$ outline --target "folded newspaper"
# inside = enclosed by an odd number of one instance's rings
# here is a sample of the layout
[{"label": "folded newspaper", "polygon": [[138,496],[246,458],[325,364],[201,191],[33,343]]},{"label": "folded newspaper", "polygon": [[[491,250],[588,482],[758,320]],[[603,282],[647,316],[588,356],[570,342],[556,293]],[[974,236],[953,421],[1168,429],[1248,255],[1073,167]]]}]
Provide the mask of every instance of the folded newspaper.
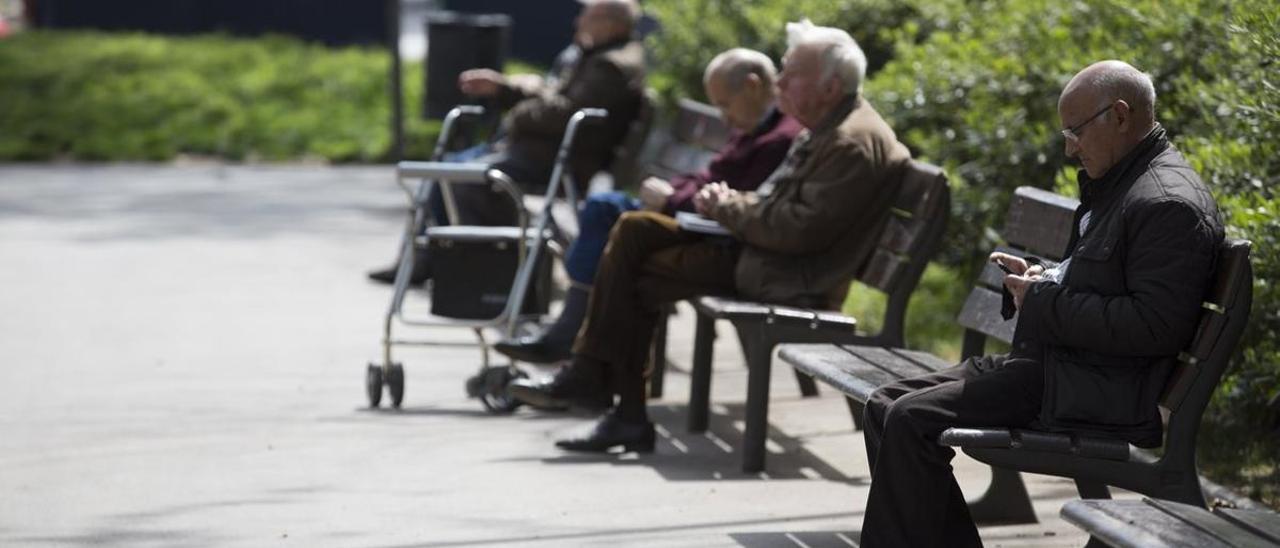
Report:
[{"label": "folded newspaper", "polygon": [[714,220],[704,217],[695,213],[685,212],[677,212],[675,217],[680,228],[686,231],[710,235],[726,236],[730,236],[731,232]]}]

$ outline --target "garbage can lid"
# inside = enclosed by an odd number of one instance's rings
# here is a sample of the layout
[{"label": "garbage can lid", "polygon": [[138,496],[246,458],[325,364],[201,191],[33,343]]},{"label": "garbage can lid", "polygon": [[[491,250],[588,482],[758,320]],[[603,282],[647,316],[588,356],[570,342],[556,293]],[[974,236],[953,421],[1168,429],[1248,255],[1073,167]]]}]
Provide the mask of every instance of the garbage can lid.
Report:
[{"label": "garbage can lid", "polygon": [[429,25],[451,25],[471,27],[511,27],[511,19],[508,15],[499,13],[490,14],[458,12],[454,11],[435,11],[427,14],[425,19]]}]

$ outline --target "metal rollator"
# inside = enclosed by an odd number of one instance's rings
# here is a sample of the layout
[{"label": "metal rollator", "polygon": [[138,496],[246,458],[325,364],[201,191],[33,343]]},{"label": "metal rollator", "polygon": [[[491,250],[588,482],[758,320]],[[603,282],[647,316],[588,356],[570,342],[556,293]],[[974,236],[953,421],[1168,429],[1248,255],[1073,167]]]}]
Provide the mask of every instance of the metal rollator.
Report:
[{"label": "metal rollator", "polygon": [[[560,145],[541,207],[530,226],[530,216],[525,207],[521,190],[509,176],[485,163],[460,163],[440,161],[457,123],[462,119],[480,116],[484,111],[481,107],[464,106],[455,108],[446,115],[431,162],[404,161],[397,164],[397,182],[406,193],[411,213],[406,224],[393,289],[393,296],[384,320],[381,363],[368,363],[365,382],[370,407],[379,407],[385,386],[392,406],[398,408],[403,400],[405,376],[402,364],[392,360],[392,346],[480,346],[482,360],[479,371],[466,382],[467,395],[477,398],[491,413],[510,413],[521,404],[507,394],[506,386],[513,379],[526,376],[514,363],[492,366],[484,329],[498,329],[507,337],[515,336],[522,325],[537,322],[541,314],[522,312],[542,255],[553,237],[562,234],[556,226],[551,210],[562,189],[566,200],[576,208],[577,192],[566,167],[572,143],[582,123],[603,119],[608,113],[602,109],[581,109],[571,117]],[[412,317],[404,314],[404,302],[410,288],[415,253],[434,240],[438,245],[454,241],[513,241],[517,247],[517,264],[513,281],[504,306],[496,316],[480,319],[458,318],[434,314]],[[518,227],[457,226],[458,212],[451,188],[455,184],[486,184],[508,196],[517,212]],[[471,329],[478,343],[469,343],[401,338],[397,332],[406,327],[455,327]],[[428,226],[431,216],[428,198],[434,185],[439,185],[449,221],[449,226]],[[420,181],[416,187],[410,185],[413,180]]]}]

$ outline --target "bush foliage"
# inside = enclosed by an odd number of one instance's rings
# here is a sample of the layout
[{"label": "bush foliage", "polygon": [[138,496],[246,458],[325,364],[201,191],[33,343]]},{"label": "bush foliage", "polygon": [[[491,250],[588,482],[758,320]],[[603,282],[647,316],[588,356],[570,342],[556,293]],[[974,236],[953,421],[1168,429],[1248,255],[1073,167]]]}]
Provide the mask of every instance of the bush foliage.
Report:
[{"label": "bush foliage", "polygon": [[[1245,0],[1229,3],[1206,0],[1121,1],[1111,0],[935,0],[818,2],[805,0],[761,0],[736,7],[728,0],[650,0],[647,8],[661,16],[665,31],[651,40],[660,72],[654,79],[670,95],[700,95],[700,65],[721,49],[742,45],[778,55],[784,39],[782,22],[807,15],[818,24],[845,28],[863,45],[872,61],[865,93],[918,157],[945,166],[953,184],[953,213],[947,243],[920,289],[928,292],[949,275],[964,289],[999,236],[998,229],[1014,187],[1029,185],[1075,194],[1075,168],[1064,159],[1056,111],[1057,95],[1072,75],[1089,63],[1104,59],[1123,59],[1150,73],[1157,84],[1159,119],[1217,196],[1232,235],[1254,241],[1255,306],[1238,354],[1206,416],[1201,454],[1209,472],[1219,480],[1249,488],[1275,506],[1280,500],[1277,401],[1280,397],[1280,274],[1280,205],[1274,192],[1280,182],[1280,93],[1276,76],[1280,50],[1280,5],[1271,0]],[[953,353],[956,340],[934,319],[954,316],[962,303],[963,290],[912,301],[910,344]],[[875,308],[865,296],[852,295],[850,309]]]},{"label": "bush foliage", "polygon": [[[362,48],[331,49],[280,36],[251,39],[220,36],[175,37],[93,32],[31,31],[0,41],[0,153],[0,160],[41,160],[64,158],[83,160],[166,160],[178,154],[210,155],[224,158],[277,160],[315,157],[338,161],[373,161],[387,158],[391,143],[389,130],[390,104],[387,90],[388,56],[385,50]],[[422,93],[421,64],[410,64],[405,75],[406,104],[415,111]],[[411,142],[425,151],[435,127],[407,114]]]}]

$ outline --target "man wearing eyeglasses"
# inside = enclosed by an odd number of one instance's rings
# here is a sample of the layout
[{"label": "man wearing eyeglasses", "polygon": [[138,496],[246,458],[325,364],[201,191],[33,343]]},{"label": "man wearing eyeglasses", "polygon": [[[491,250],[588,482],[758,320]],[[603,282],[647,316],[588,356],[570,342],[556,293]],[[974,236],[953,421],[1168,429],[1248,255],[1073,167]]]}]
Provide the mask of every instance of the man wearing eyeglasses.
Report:
[{"label": "man wearing eyeglasses", "polygon": [[1059,265],[1031,265],[1021,258],[998,252],[990,257],[1010,270],[1003,281],[1020,313],[1010,354],[973,358],[947,370],[886,385],[873,393],[865,409],[865,435],[872,476],[860,545],[865,548],[892,546],[981,546],[981,540],[949,467],[955,451],[936,442],[941,432],[951,427],[1025,427],[1124,440],[1140,447],[1157,447],[1163,440],[1157,401],[1178,354],[1191,340],[1224,231],[1216,205],[1202,181],[1170,142],[1154,115],[1155,90],[1149,77],[1122,61],[1103,61],[1086,67],[1070,81],[1060,96],[1058,107],[1067,156],[1078,160],[1084,168],[1077,174],[1081,198],[1065,260]]}]

